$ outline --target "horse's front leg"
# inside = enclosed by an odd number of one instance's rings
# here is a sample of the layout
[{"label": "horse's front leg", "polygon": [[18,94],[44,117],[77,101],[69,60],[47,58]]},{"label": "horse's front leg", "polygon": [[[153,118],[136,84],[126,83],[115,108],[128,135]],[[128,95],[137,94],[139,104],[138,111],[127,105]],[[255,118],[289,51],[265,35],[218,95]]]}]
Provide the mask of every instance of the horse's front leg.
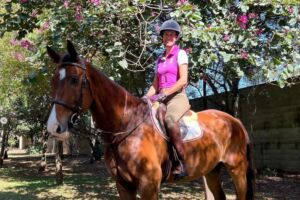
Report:
[{"label": "horse's front leg", "polygon": [[137,191],[136,189],[128,188],[127,185],[122,184],[122,182],[118,181],[116,181],[116,184],[120,199],[123,200],[136,200]]},{"label": "horse's front leg", "polygon": [[141,175],[139,184],[138,188],[138,192],[143,200],[158,200],[160,188],[160,185],[162,177],[161,169],[159,168],[156,170],[152,170],[151,172]]}]

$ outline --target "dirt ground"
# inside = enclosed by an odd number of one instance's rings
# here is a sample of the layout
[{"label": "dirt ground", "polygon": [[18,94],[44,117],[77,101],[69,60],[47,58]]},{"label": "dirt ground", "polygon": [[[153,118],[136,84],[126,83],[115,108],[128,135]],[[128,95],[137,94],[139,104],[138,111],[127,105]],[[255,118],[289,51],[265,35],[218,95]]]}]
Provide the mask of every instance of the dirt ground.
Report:
[{"label": "dirt ground", "polygon": [[[75,196],[61,198],[57,198],[60,195],[52,196],[48,194],[47,199],[75,199],[80,196],[83,197],[77,199],[117,199],[117,193],[114,182],[109,176],[102,160],[90,165],[88,157],[78,156],[64,158],[64,168],[63,166],[65,184],[72,187],[76,194]],[[279,199],[295,200],[300,199],[300,175],[298,174],[277,173],[274,171],[269,171],[268,175],[257,175],[256,184],[256,199],[264,199],[268,200]],[[0,171],[0,179],[9,181],[16,179],[23,181],[26,180],[50,180],[54,183],[54,157],[48,157],[48,168],[46,172],[40,173],[37,171],[39,165],[40,157],[33,157],[23,156],[21,157],[11,157],[4,162],[4,167]],[[160,199],[204,199],[204,190],[202,180],[180,184],[163,184],[161,190]],[[230,178],[224,170],[222,177],[223,185],[227,198],[228,199],[235,199],[235,191]],[[29,186],[23,190],[31,190],[32,193],[36,193],[43,190]],[[5,194],[5,189],[1,189],[0,185],[0,199],[6,197],[9,193]],[[44,187],[43,189],[47,190],[47,185],[37,185],[34,187]],[[36,197],[28,195],[21,199],[34,198]],[[16,196],[10,194],[9,199],[14,199]],[[52,188],[54,186],[50,184]]]}]

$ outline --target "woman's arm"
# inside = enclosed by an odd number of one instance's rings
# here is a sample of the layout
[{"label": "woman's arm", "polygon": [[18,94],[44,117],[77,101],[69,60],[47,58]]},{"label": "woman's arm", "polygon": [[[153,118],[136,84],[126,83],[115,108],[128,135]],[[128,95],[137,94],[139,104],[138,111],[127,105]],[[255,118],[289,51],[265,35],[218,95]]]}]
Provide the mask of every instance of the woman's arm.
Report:
[{"label": "woman's arm", "polygon": [[150,97],[156,94],[158,90],[158,81],[156,73],[153,81],[153,82],[151,86],[146,94],[147,97]]}]

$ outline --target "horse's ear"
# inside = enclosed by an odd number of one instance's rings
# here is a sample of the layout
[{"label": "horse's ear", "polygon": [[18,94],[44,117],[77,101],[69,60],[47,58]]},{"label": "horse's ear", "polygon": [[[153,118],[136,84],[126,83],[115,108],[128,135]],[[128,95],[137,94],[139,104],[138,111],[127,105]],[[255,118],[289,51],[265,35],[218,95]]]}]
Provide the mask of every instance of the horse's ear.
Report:
[{"label": "horse's ear", "polygon": [[77,61],[77,57],[78,55],[73,44],[70,40],[67,40],[67,49],[69,53],[69,54],[71,57],[72,58],[76,59]]},{"label": "horse's ear", "polygon": [[61,57],[60,56],[56,51],[54,51],[51,47],[47,46],[47,52],[48,54],[52,59],[54,63],[59,63]]}]

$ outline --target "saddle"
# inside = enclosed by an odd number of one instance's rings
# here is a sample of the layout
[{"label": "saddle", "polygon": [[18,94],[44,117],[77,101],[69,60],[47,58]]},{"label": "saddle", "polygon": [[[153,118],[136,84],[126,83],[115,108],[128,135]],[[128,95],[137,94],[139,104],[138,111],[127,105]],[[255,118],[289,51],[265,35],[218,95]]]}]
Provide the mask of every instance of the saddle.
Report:
[{"label": "saddle", "polygon": [[[179,125],[181,134],[181,137],[184,143],[187,142],[201,138],[203,134],[203,132],[198,122],[198,118],[197,114],[193,111],[192,110],[188,110],[182,117],[179,121]],[[157,131],[165,140],[169,141],[169,138],[166,132],[165,126],[164,123],[164,115],[166,111],[166,110],[161,109],[159,104],[160,103],[156,102],[152,103],[150,102],[148,103],[151,109],[151,117],[156,129],[159,131]]]},{"label": "saddle", "polygon": [[[179,162],[180,162],[176,151],[174,147],[169,141],[170,140],[167,134],[164,123],[164,118],[166,110],[166,109],[162,107],[161,108],[159,103],[157,102],[151,103],[148,99],[148,104],[151,110],[151,118],[155,127],[157,130],[156,132],[162,136],[168,143],[169,147],[169,157],[165,166],[163,169],[163,177],[162,182],[166,181],[170,175],[174,163]],[[188,110],[179,121],[179,125],[180,129],[181,137],[184,143],[198,139],[202,137],[203,136],[203,132],[200,126],[198,121],[198,117],[196,113],[190,110]]]}]

